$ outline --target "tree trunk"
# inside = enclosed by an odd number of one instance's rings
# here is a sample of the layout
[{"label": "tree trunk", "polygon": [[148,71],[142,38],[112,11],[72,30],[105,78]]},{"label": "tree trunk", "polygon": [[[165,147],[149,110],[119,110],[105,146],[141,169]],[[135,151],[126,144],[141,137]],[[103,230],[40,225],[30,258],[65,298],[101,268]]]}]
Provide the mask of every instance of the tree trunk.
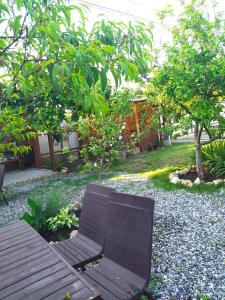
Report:
[{"label": "tree trunk", "polygon": [[54,171],[56,171],[57,167],[56,159],[54,149],[54,141],[51,133],[46,134],[48,135],[49,150],[50,152],[51,168]]},{"label": "tree trunk", "polygon": [[202,162],[202,158],[201,145],[200,143],[196,143],[195,147],[196,157],[196,171],[201,181],[204,181],[204,175]]},{"label": "tree trunk", "polygon": [[195,138],[195,144],[196,162],[196,171],[201,181],[204,181],[203,162],[202,160],[201,143],[201,136],[203,128],[201,125],[200,128],[198,123],[196,123],[195,128],[194,134]]}]

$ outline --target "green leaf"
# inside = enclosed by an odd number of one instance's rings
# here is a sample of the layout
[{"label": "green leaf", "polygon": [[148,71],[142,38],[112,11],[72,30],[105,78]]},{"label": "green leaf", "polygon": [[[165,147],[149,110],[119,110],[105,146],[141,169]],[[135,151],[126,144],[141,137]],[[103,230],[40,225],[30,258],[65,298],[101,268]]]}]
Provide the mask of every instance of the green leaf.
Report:
[{"label": "green leaf", "polygon": [[6,91],[7,97],[10,98],[12,94],[13,90],[14,82],[10,82],[7,86]]},{"label": "green leaf", "polygon": [[101,80],[102,91],[105,91],[107,84],[107,75],[105,69],[102,69],[100,74]]}]

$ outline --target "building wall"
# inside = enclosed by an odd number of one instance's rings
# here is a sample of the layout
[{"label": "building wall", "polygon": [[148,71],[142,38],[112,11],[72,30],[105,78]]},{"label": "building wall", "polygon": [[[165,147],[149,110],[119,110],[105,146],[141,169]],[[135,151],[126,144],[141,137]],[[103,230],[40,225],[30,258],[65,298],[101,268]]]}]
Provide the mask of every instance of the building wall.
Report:
[{"label": "building wall", "polygon": [[[60,151],[64,148],[68,148],[72,150],[78,149],[79,148],[79,144],[77,134],[76,132],[71,132],[63,139],[62,143],[57,143],[54,139],[54,149],[55,153],[62,152]],[[38,135],[38,139],[40,147],[40,151],[42,156],[47,156],[50,154],[49,149],[49,147],[47,133],[45,134],[40,134]]]}]

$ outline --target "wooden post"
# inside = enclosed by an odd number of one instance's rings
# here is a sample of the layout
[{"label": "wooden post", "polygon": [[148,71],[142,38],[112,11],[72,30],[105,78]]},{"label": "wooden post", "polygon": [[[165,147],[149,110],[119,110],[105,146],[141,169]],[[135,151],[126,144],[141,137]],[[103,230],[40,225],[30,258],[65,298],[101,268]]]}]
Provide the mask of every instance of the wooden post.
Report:
[{"label": "wooden post", "polygon": [[56,171],[57,167],[56,159],[54,149],[54,142],[53,137],[51,133],[49,133],[47,134],[48,138],[49,149],[50,153],[51,167],[53,171]]},{"label": "wooden post", "polygon": [[138,136],[139,135],[140,135],[139,121],[138,110],[138,103],[136,100],[133,105],[133,110],[135,123]]}]

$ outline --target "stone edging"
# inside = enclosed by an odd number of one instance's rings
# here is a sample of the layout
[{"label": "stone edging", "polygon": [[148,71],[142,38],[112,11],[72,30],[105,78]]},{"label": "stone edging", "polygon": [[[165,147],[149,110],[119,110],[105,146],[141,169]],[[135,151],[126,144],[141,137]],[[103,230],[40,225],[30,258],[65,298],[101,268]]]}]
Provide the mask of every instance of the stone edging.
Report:
[{"label": "stone edging", "polygon": [[[199,177],[193,182],[191,180],[185,179],[181,179],[180,180],[179,175],[185,175],[189,172],[195,168],[195,166],[189,166],[182,170],[178,170],[169,174],[169,179],[171,183],[176,184],[181,184],[188,187],[192,187],[194,185],[198,185],[205,182],[203,182],[201,181]],[[207,182],[204,184],[210,185],[214,184],[215,185],[222,184],[220,183],[225,183],[225,179],[216,179],[211,182]]]}]

